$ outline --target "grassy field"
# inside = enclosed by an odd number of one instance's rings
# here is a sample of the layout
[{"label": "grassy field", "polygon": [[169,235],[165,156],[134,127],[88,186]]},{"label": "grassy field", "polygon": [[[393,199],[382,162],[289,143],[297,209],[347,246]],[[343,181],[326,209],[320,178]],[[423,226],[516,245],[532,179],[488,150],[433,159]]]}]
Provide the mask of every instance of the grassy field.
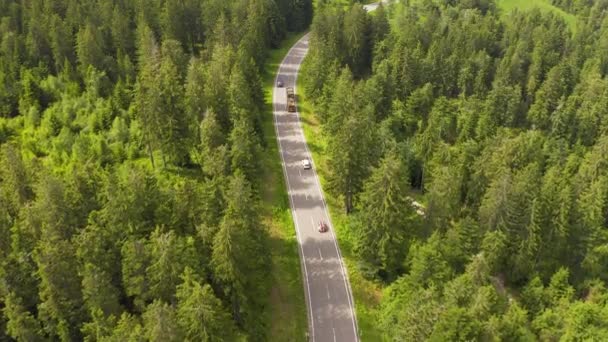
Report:
[{"label": "grassy field", "polygon": [[[325,191],[325,196],[329,209],[332,222],[338,238],[340,249],[346,265],[353,293],[360,336],[362,341],[382,341],[382,335],[377,323],[378,319],[377,315],[381,296],[381,286],[363,278],[358,271],[352,249],[353,241],[348,230],[348,219],[344,213],[342,202]],[[321,133],[318,121],[314,114],[307,98],[300,77],[297,84],[298,104],[305,137],[322,185],[325,189],[327,170],[327,159],[325,151],[327,142],[325,138]],[[302,74],[302,68],[299,73]]]},{"label": "grassy field", "polygon": [[265,66],[263,82],[266,102],[267,106],[264,115],[264,129],[267,146],[263,154],[263,166],[265,173],[263,199],[263,215],[264,221],[270,232],[270,250],[272,262],[272,287],[269,301],[270,307],[268,320],[268,341],[306,341],[307,318],[296,235],[292,219],[280,161],[273,122],[272,101],[272,91],[277,68],[289,49],[303,34],[295,34],[289,36],[282,44],[280,48],[271,51]]},{"label": "grassy field", "polygon": [[549,0],[497,0],[498,7],[503,10],[503,15],[510,13],[513,9],[525,10],[529,10],[534,8],[538,8],[545,11],[551,11],[561,16],[562,16],[573,32],[576,30],[576,18],[573,14],[568,13],[557,7],[552,5]]}]

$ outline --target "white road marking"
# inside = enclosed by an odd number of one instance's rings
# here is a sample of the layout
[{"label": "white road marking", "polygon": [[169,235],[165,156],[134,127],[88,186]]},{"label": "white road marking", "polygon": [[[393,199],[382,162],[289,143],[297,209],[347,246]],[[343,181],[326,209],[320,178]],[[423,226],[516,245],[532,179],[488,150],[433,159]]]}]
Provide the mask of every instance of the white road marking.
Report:
[{"label": "white road marking", "polygon": [[314,231],[315,227],[314,221],[312,217],[310,217],[311,221],[311,224]]},{"label": "white road marking", "polygon": [[306,192],[305,195],[306,200],[308,200],[308,196]]},{"label": "white road marking", "polygon": [[[349,310],[352,315],[351,318],[352,324],[356,337],[355,341],[359,342],[357,325],[356,313],[354,309],[354,300],[352,296],[352,290],[340,251],[337,244],[337,239],[330,223],[330,229],[334,245],[338,255],[344,285],[347,290],[347,296],[349,304]],[[327,221],[331,222],[330,216],[324,196],[323,196],[321,184],[317,173],[313,171],[313,176],[316,182],[325,213],[325,215],[329,220]],[[311,154],[301,127],[301,121],[299,111],[296,111],[297,122],[297,126],[300,130],[305,144],[304,144],[308,156],[312,155]],[[298,74],[301,64],[297,64],[295,78],[297,83]],[[311,157],[311,161],[314,170],[314,162]],[[294,93],[297,93],[296,86],[294,86]]]},{"label": "white road marking", "polygon": [[[351,318],[355,336],[354,337],[355,342],[359,341],[357,330],[356,314],[354,310],[354,303],[351,287],[341,253],[338,247],[336,236],[331,226],[331,221],[328,208],[322,190],[318,175],[315,171],[313,166],[313,182],[317,184],[317,189],[321,197],[321,209],[326,213],[317,217],[320,219],[327,220],[329,226],[333,244],[337,252],[344,285],[346,289]],[[300,63],[307,51],[307,47],[297,47],[295,46],[303,41],[307,44],[308,35],[306,35],[297,43],[292,47],[280,65],[277,80],[279,75],[286,77],[291,85],[293,81],[294,92],[297,93],[296,88],[296,84],[301,63]],[[315,341],[315,325],[313,312],[308,274],[306,268],[307,259],[304,254],[302,237],[298,222],[296,209],[294,206],[294,192],[291,188],[289,182],[286,165],[282,165],[287,185],[292,212],[294,219],[297,232],[298,241],[300,246],[301,260],[304,270],[306,286],[306,291],[309,307],[309,321],[311,332],[313,342]],[[302,126],[300,119],[300,113],[297,111],[294,113],[285,112],[290,119],[292,114],[297,120],[293,125],[295,129],[299,129],[302,136],[307,154],[310,156],[310,151],[306,143],[306,139],[303,133]],[[275,131],[279,145],[281,151],[283,150],[282,142],[286,137],[281,138],[278,133],[278,126],[279,112],[274,108]],[[295,67],[295,72],[280,73],[285,68],[292,68]],[[338,342],[334,326],[332,321],[332,329],[334,342]],[[315,223],[311,216],[311,222],[315,230]],[[295,58],[294,63],[286,63],[292,59]],[[322,257],[320,249],[318,254]],[[294,52],[295,56],[289,56]],[[292,127],[291,122],[287,126]],[[282,160],[284,156],[281,152],[281,155]],[[345,333],[341,330],[340,334]],[[281,94],[276,93],[277,96]]]},{"label": "white road marking", "polygon": [[330,299],[331,299],[329,288],[328,284],[326,284],[327,294],[328,301]]},{"label": "white road marking", "polygon": [[323,260],[322,254],[319,246],[318,249],[319,255],[321,260]]},{"label": "white road marking", "polygon": [[298,170],[300,178],[302,176],[301,171],[299,168]]},{"label": "white road marking", "polygon": [[[289,199],[296,229],[300,252],[301,256],[300,261],[303,266],[304,272],[304,279],[306,286],[306,293],[308,301],[309,312],[308,313],[310,318],[309,320],[312,338],[312,342],[315,342],[315,330],[310,288],[309,277],[307,270],[305,257],[297,217],[297,214],[293,202],[292,194],[290,194]],[[283,153],[282,142],[279,135],[278,128],[278,112],[275,105],[274,107],[273,105],[275,133],[279,144],[280,154],[282,161],[282,167],[285,181],[287,184],[287,189],[289,193],[291,193],[291,189]],[[281,63],[274,82],[276,83],[283,67],[283,63],[285,63],[287,58],[295,48],[295,44],[288,52]]]}]

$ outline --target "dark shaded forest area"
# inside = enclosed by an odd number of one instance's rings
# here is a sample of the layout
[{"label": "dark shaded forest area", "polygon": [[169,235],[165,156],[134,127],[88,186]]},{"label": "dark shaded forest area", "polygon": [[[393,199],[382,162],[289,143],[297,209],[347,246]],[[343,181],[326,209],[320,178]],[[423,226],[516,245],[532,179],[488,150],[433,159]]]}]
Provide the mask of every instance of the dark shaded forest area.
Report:
[{"label": "dark shaded forest area", "polygon": [[[553,1],[578,17],[575,31],[556,13],[538,10],[502,13],[493,1],[403,1],[367,14],[360,5],[348,9],[327,5],[317,11],[312,25],[311,50],[303,67],[306,96],[313,99],[315,111],[327,140],[328,190],[342,201],[342,209],[349,214],[347,237],[352,240],[360,271],[385,287],[378,320],[387,339],[397,341],[535,341],[608,340],[608,92],[608,1]],[[424,214],[416,213],[414,199],[424,205]]]},{"label": "dark shaded forest area", "polygon": [[305,30],[312,18],[312,3],[306,0],[165,0],[161,1],[127,0],[42,0],[20,1],[0,0],[0,340],[30,341],[57,340],[68,341],[189,341],[266,340],[267,325],[268,271],[267,235],[259,217],[259,155],[266,145],[260,128],[264,102],[260,77],[268,48],[276,47],[289,31]]}]

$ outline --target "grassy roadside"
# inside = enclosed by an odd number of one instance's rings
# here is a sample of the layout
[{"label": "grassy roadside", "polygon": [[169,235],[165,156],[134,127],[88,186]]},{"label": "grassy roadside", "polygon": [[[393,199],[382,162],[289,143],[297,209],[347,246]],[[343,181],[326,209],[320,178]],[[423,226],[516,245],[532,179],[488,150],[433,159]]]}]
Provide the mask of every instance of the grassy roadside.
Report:
[{"label": "grassy roadside", "polygon": [[270,51],[268,58],[264,67],[263,82],[266,105],[266,109],[264,113],[264,132],[267,146],[263,154],[264,186],[262,197],[263,210],[262,215],[264,222],[269,229],[272,267],[271,291],[269,300],[268,331],[268,341],[306,341],[307,321],[306,308],[300,268],[297,240],[286,191],[274,128],[272,106],[272,92],[277,69],[289,49],[303,34],[291,34],[283,42],[280,48]]},{"label": "grassy roadside", "polygon": [[[380,285],[365,279],[358,270],[352,249],[353,241],[347,228],[348,218],[344,213],[343,204],[336,198],[325,192],[325,196],[337,237],[348,274],[354,298],[360,337],[362,341],[382,341],[382,334],[378,326],[378,312],[382,289]],[[307,99],[302,82],[302,77],[299,77],[297,83],[298,103],[304,134],[323,188],[325,188],[328,162],[325,151],[327,144],[325,137],[321,133],[320,125],[312,110],[311,104]],[[304,70],[300,69],[300,76]]]}]

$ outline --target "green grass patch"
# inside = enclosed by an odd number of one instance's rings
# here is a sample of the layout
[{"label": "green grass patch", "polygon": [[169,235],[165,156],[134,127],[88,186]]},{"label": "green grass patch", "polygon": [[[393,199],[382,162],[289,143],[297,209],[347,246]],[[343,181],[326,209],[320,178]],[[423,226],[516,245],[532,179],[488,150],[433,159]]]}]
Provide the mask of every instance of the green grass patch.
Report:
[{"label": "green grass patch", "polygon": [[[345,214],[343,204],[340,200],[326,192],[325,197],[344,260],[353,293],[360,337],[362,341],[383,341],[382,333],[378,326],[378,313],[382,288],[380,284],[365,279],[358,270],[355,257],[352,250],[353,240],[349,233],[348,226],[348,218]],[[320,125],[312,110],[312,107],[306,96],[300,76],[297,83],[298,103],[302,127],[322,185],[325,188],[328,169],[328,162],[326,154],[327,141],[322,134]],[[302,74],[302,68],[299,73]]]},{"label": "green grass patch", "polygon": [[498,7],[503,11],[502,15],[507,15],[515,9],[522,10],[530,10],[534,8],[538,8],[543,11],[551,11],[556,14],[562,17],[566,22],[572,31],[572,33],[576,31],[577,18],[572,14],[568,13],[557,7],[552,5],[549,0],[498,0],[497,3]]},{"label": "green grass patch", "polygon": [[270,251],[272,263],[271,280],[271,291],[269,299],[268,336],[268,341],[306,341],[307,321],[307,312],[304,295],[298,250],[298,245],[285,186],[282,169],[274,127],[272,105],[272,94],[276,72],[283,58],[288,51],[303,34],[291,34],[283,42],[280,48],[270,51],[268,58],[264,67],[263,81],[266,105],[266,109],[264,113],[264,133],[267,145],[263,155],[263,167],[265,171],[263,183],[262,204],[262,214],[265,225],[269,228],[270,240]]}]

